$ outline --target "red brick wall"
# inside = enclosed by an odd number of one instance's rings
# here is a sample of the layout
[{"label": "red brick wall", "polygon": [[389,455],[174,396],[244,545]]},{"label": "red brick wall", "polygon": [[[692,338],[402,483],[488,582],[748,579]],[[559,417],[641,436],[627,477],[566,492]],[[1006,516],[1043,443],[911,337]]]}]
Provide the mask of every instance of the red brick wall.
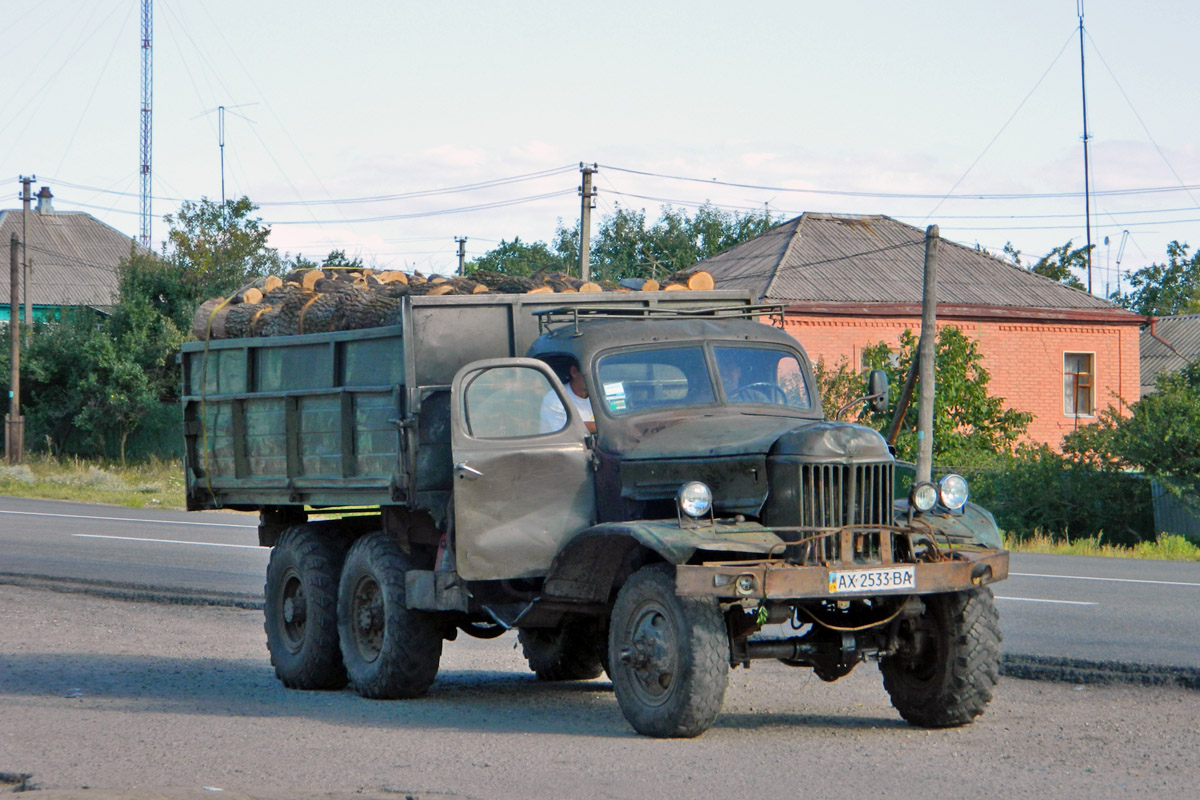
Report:
[{"label": "red brick wall", "polygon": [[[1064,412],[1063,353],[1094,353],[1095,407],[1121,406],[1118,396],[1130,404],[1139,398],[1139,345],[1137,324],[1074,323],[954,319],[939,321],[938,326],[953,325],[979,343],[984,365],[991,375],[990,394],[1004,398],[1007,406],[1036,415],[1028,429],[1028,439],[1059,449],[1062,437],[1078,424],[1088,424],[1093,418],[1067,416]],[[814,364],[822,356],[831,367],[844,358],[852,365],[858,366],[862,348],[883,341],[896,348],[905,327],[919,333],[920,317],[892,317],[888,318],[788,315],[785,328],[802,344]]]}]

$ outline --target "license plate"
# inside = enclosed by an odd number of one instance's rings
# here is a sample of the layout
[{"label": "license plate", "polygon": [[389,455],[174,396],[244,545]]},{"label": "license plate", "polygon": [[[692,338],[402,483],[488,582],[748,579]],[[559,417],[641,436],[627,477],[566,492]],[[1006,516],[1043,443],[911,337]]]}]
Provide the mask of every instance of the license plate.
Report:
[{"label": "license plate", "polygon": [[893,566],[887,567],[845,571],[830,571],[828,579],[828,589],[831,594],[846,593],[915,591],[915,566]]}]

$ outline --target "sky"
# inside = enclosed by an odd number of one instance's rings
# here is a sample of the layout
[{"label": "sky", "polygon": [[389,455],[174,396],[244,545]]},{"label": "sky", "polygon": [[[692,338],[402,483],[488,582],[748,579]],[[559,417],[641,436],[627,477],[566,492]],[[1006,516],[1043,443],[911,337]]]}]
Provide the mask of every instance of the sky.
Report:
[{"label": "sky", "polygon": [[[1078,0],[876,2],[612,0],[602,3],[355,0],[337,4],[312,0],[153,0],[152,246],[158,249],[182,200],[219,199],[227,198],[250,197],[280,252],[317,259],[338,248],[372,266],[449,273],[455,268],[458,236],[473,259],[505,240],[547,241],[580,218],[580,163],[597,164],[594,227],[617,208],[644,210],[652,223],[665,205],[691,214],[704,202],[737,213],[767,210],[782,221],[807,211],[886,215],[921,228],[936,223],[945,238],[998,253],[1010,242],[1029,265],[1058,245],[1086,241]],[[1164,259],[1171,240],[1200,245],[1200,108],[1192,99],[1200,4],[1183,0],[1086,0],[1083,16],[1094,294],[1129,288],[1126,273]],[[133,237],[138,235],[141,150],[141,0],[50,0],[5,8],[5,77],[0,87],[0,185],[10,189],[0,208],[18,208],[21,174],[51,188],[56,209],[85,211]]]}]

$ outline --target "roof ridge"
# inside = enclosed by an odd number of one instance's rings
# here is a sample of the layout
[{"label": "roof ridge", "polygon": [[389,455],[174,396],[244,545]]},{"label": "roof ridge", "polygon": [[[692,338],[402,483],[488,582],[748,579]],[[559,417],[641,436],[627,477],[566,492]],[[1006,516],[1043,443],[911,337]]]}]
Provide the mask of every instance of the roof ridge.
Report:
[{"label": "roof ridge", "polygon": [[806,217],[809,212],[804,212],[793,220],[789,221],[795,223],[794,229],[788,237],[787,244],[781,256],[774,266],[771,275],[762,293],[762,298],[770,297],[772,289],[784,263],[790,254],[795,243],[800,237],[800,230],[804,226]]}]

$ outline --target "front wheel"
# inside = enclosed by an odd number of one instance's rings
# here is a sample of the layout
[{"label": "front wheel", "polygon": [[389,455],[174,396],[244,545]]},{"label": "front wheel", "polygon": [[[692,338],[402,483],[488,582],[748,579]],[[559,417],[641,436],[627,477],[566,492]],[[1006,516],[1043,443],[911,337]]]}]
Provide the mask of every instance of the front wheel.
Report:
[{"label": "front wheel", "polygon": [[441,632],[432,614],[406,608],[405,579],[410,562],[395,539],[379,531],[362,537],[349,550],[343,567],[338,598],[338,629],[342,655],[350,681],[358,693],[364,697],[384,699],[411,698],[424,694],[437,676],[442,648]]},{"label": "front wheel", "polygon": [[998,681],[1001,635],[993,595],[990,589],[922,596],[925,609],[920,616],[902,623],[900,651],[879,661],[884,686],[900,715],[911,724],[933,728],[968,724],[981,714],[992,697],[992,690]]},{"label": "front wheel", "polygon": [[730,655],[728,634],[720,608],[714,599],[676,596],[673,567],[657,563],[636,571],[619,591],[611,616],[609,638],[609,672],[621,712],[639,734],[657,737],[695,737],[708,729],[720,711],[727,683]]}]

